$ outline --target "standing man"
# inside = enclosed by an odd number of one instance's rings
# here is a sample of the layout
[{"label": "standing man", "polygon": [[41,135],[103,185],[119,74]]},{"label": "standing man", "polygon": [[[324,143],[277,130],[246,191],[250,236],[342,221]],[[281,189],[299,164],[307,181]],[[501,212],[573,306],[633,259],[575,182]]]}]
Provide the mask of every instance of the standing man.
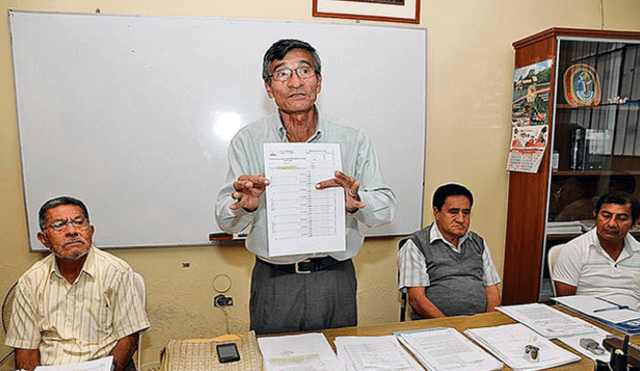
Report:
[{"label": "standing man", "polygon": [[439,187],[435,192],[432,203],[435,222],[400,242],[401,248],[398,255],[399,269],[399,290],[408,292],[408,300],[412,310],[411,319],[438,318],[447,316],[466,315],[493,311],[502,303],[498,286],[500,279],[491,258],[488,246],[482,237],[468,230],[473,199],[471,192],[466,187],[456,184],[447,184]]},{"label": "standing man", "polygon": [[596,227],[590,231],[568,242],[560,251],[552,272],[552,277],[558,296],[572,295],[576,294],[602,297],[619,304],[626,305],[635,310],[640,310],[640,243],[628,233],[640,216],[640,203],[630,194],[623,192],[616,192],[604,195],[598,199],[595,209]]},{"label": "standing man", "polygon": [[133,271],[126,262],[93,246],[92,241],[95,229],[90,223],[88,211],[83,202],[75,198],[63,196],[49,200],[39,210],[40,231],[37,237],[52,253],[29,268],[18,281],[10,324],[5,341],[5,345],[16,348],[15,356],[17,369],[31,370],[40,365],[58,365],[86,361],[113,355],[117,370],[136,370],[131,357],[137,349],[138,333],[149,327],[149,322],[135,287]]},{"label": "standing man", "polygon": [[[250,328],[259,334],[318,329],[357,325],[356,291],[357,285],[354,267],[351,258],[357,254],[363,243],[363,237],[358,230],[359,222],[371,227],[390,222],[396,213],[397,203],[394,193],[384,182],[378,167],[375,151],[368,137],[357,129],[341,125],[335,120],[320,113],[315,104],[322,82],[320,58],[312,46],[303,41],[287,39],[278,41],[268,49],[263,59],[263,78],[267,95],[274,100],[278,108],[277,112],[241,129],[231,142],[228,154],[230,168],[226,185],[219,191],[215,214],[218,226],[230,234],[250,229],[245,246],[258,257],[252,273],[250,308]],[[274,142],[339,143],[341,152],[342,171],[335,171],[335,178],[319,182],[315,188],[342,187],[345,193],[346,221],[346,251],[327,254],[303,254],[280,257],[269,257],[266,210],[264,192],[270,181],[264,177],[263,144]]]}]

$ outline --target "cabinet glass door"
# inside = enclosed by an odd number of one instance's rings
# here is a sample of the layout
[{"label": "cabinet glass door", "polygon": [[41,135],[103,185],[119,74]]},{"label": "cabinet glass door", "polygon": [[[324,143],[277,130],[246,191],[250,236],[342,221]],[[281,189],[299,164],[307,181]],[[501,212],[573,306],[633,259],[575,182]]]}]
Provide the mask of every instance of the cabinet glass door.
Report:
[{"label": "cabinet glass door", "polygon": [[[594,227],[594,205],[599,196],[614,191],[623,191],[633,194],[638,198],[640,193],[640,129],[639,124],[640,102],[640,46],[639,42],[596,39],[559,38],[556,68],[553,147],[546,236],[546,252],[552,246],[567,242]],[[543,300],[552,295],[548,267],[545,263],[539,299]],[[640,230],[636,226],[633,236],[640,237]]]}]

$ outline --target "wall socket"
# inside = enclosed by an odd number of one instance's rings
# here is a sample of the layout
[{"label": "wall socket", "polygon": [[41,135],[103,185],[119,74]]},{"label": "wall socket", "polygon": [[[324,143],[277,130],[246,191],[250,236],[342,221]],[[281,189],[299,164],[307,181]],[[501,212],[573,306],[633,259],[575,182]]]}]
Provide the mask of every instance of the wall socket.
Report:
[{"label": "wall socket", "polygon": [[228,297],[222,294],[219,294],[213,298],[213,303],[214,307],[222,307],[233,306],[233,299],[232,297]]}]

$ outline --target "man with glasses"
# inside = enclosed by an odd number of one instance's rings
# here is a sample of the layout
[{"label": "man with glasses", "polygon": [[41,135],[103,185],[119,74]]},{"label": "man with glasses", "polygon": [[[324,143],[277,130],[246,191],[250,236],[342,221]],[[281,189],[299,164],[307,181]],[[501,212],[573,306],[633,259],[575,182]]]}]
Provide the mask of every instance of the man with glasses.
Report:
[{"label": "man with glasses", "polygon": [[[260,334],[318,329],[357,325],[356,291],[357,285],[354,267],[351,258],[357,254],[363,243],[363,237],[358,231],[358,224],[362,223],[370,227],[390,222],[395,215],[397,203],[394,193],[384,182],[378,167],[375,151],[368,137],[357,129],[341,125],[337,120],[320,113],[315,104],[322,82],[320,58],[313,47],[306,42],[288,39],[278,41],[268,49],[263,59],[263,78],[267,95],[275,101],[279,111],[240,130],[231,142],[228,155],[230,166],[227,182],[219,192],[216,207],[216,220],[220,228],[229,233],[237,233],[249,229],[246,247],[257,256],[252,275],[250,307],[250,328]],[[264,177],[263,144],[274,142],[336,143],[340,145],[343,170],[335,172],[335,177],[318,183],[315,188],[342,187],[345,195],[346,233],[346,251],[326,254],[303,254],[269,258],[264,192],[270,181]]]},{"label": "man with glasses", "polygon": [[133,270],[126,262],[93,246],[94,226],[90,224],[88,210],[82,201],[71,197],[62,196],[47,201],[39,211],[40,231],[37,236],[39,241],[53,253],[37,262],[22,275],[18,281],[10,324],[5,341],[6,345],[16,348],[16,368],[30,370],[40,365],[57,365],[86,361],[113,355],[117,370],[136,370],[131,357],[137,348],[138,333],[150,327],[147,315],[135,288]]}]

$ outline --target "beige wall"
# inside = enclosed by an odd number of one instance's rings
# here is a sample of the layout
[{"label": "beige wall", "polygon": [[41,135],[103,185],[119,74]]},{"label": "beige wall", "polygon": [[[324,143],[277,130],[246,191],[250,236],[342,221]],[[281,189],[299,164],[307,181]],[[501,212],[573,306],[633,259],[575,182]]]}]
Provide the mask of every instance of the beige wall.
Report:
[{"label": "beige wall", "polygon": [[[500,273],[503,267],[507,180],[505,168],[509,134],[511,83],[513,72],[512,42],[551,26],[632,30],[640,30],[640,3],[636,0],[543,0],[533,1],[511,0],[423,0],[420,26],[428,28],[428,112],[425,197],[428,206],[432,191],[440,184],[451,181],[467,184],[477,197],[472,228],[484,235],[492,249],[493,258]],[[171,338],[206,337],[246,331],[248,326],[247,302],[249,277],[253,259],[241,246],[228,247],[204,246],[200,247],[119,250],[114,253],[128,261],[147,280],[148,298],[147,308],[152,324],[143,341],[143,364],[155,362],[164,343]],[[1,297],[28,266],[40,258],[40,254],[28,252],[22,190],[13,80],[7,17],[0,17],[0,279]],[[0,4],[2,15],[9,9],[89,13],[99,8],[102,13],[258,18],[311,21],[311,0],[288,1],[240,0],[231,1],[187,0],[179,1],[151,0],[3,0]],[[396,239],[368,240],[356,260],[359,282],[359,318],[361,325],[398,320],[398,296],[396,292]],[[226,274],[233,280],[229,294],[235,298],[235,305],[225,311],[210,305],[215,292],[211,283],[219,274]],[[425,208],[425,223],[431,220],[430,209]],[[0,345],[0,358],[9,350]],[[403,56],[397,56],[399,66]]]}]

